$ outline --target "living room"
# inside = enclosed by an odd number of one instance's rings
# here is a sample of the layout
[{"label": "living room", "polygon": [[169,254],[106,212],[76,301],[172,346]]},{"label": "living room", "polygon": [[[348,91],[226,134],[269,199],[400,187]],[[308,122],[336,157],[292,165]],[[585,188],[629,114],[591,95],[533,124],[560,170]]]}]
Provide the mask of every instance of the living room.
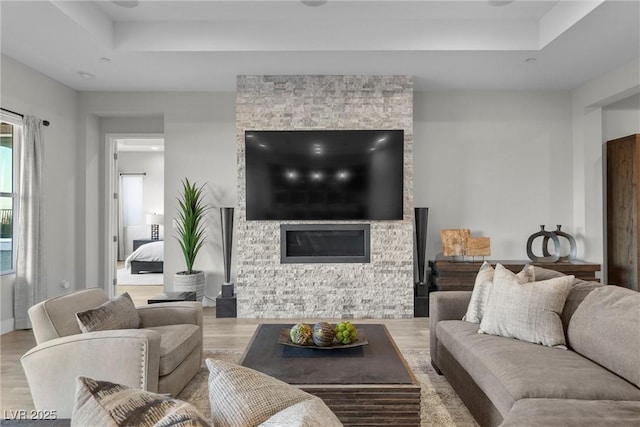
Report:
[{"label": "living room", "polygon": [[[361,49],[329,39],[319,48],[313,46],[310,30],[307,47],[270,47],[236,48],[189,45],[187,32],[173,45],[156,46],[123,24],[115,29],[118,42],[106,45],[98,38],[106,19],[123,23],[126,9],[113,4],[100,7],[99,19],[53,2],[2,2],[2,108],[48,120],[52,124],[44,130],[44,155],[43,250],[47,297],[96,286],[109,290],[108,251],[105,135],[115,133],[162,133],[165,141],[164,213],[167,236],[178,208],[176,199],[184,177],[205,185],[206,202],[213,207],[231,206],[240,209],[242,181],[238,146],[243,141],[237,121],[238,76],[295,76],[314,75],[411,76],[412,142],[411,171],[404,214],[409,230],[405,244],[412,246],[412,207],[429,207],[427,259],[434,259],[441,251],[439,229],[466,228],[491,238],[491,259],[526,259],[525,240],[543,224],[560,224],[577,239],[579,260],[605,264],[604,210],[602,145],[609,140],[639,132],[638,2],[605,2],[582,14],[546,44],[532,48],[523,41],[526,24],[510,48],[503,37],[493,47],[432,46],[414,48],[400,42],[385,49],[368,47]],[[206,272],[206,294],[218,295],[224,278],[218,211],[212,208],[207,217],[208,235],[195,267]],[[166,291],[172,290],[173,274],[185,268],[177,240],[167,237],[165,244],[164,279]],[[3,275],[1,313],[3,335],[14,330],[13,280]],[[292,1],[290,13],[314,23],[313,13],[327,20],[335,11],[323,9],[344,6],[355,7],[352,1],[311,7]],[[503,5],[482,4],[512,27],[520,11],[508,12],[508,8],[537,2],[515,2]],[[52,55],[65,50],[82,51],[84,56],[41,65],[44,49]],[[240,309],[240,317],[303,317],[286,313],[251,313]],[[231,277],[238,278],[238,248],[244,244],[235,239]],[[384,317],[412,317],[404,311],[394,309]],[[417,331],[426,331],[429,322],[415,318]],[[180,81],[167,76],[182,69],[189,68]],[[47,40],[46,34],[65,34],[66,39]],[[126,62],[135,52],[147,62]],[[199,49],[204,49],[216,63],[207,63]],[[405,3],[392,17],[411,11]],[[61,29],[72,24],[76,37]],[[408,280],[401,292],[410,291],[414,283]],[[269,11],[265,1],[254,13]],[[82,78],[77,71],[89,72],[94,78]],[[556,2],[558,10],[574,2]],[[34,28],[48,28],[38,37]],[[355,13],[346,9],[343,16],[350,17]],[[322,122],[307,127],[323,128]],[[152,6],[140,1],[138,8]],[[312,318],[324,313],[307,313]],[[448,22],[448,14],[439,23]]]}]

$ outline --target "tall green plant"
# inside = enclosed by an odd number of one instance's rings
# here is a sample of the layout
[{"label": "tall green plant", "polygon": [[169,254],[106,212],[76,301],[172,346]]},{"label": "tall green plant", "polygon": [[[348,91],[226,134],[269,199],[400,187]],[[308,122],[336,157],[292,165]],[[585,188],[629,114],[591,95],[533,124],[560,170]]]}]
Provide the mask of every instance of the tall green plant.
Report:
[{"label": "tall green plant", "polygon": [[203,223],[204,215],[208,208],[203,201],[203,191],[204,185],[198,187],[195,182],[191,184],[187,178],[182,182],[183,186],[182,194],[178,197],[179,207],[178,211],[177,228],[178,235],[176,237],[180,244],[181,249],[183,253],[186,265],[186,274],[192,274],[195,260],[198,253],[204,244],[204,232]]}]

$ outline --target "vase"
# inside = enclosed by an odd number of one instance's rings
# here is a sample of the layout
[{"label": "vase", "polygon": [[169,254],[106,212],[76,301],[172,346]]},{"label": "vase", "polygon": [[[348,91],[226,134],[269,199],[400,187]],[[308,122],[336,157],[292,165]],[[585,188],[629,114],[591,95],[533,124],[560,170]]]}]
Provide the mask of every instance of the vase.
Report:
[{"label": "vase", "polygon": [[[577,247],[576,242],[573,236],[561,230],[562,225],[557,225],[557,229],[553,233],[560,238],[565,238],[569,243],[570,247],[569,251],[567,255],[560,255],[558,262],[570,262],[575,260],[577,252]],[[547,245],[549,238],[544,236],[543,241],[543,255],[546,256],[550,255],[547,248]]]},{"label": "vase", "polygon": [[205,271],[194,271],[188,275],[186,271],[182,271],[174,274],[173,290],[179,292],[196,292],[196,301],[202,301],[204,296],[205,280]]},{"label": "vase", "polygon": [[234,207],[222,207],[220,209],[222,244],[223,265],[224,271],[224,282],[222,286],[222,297],[232,297],[234,292],[233,285],[231,281],[231,263],[233,239],[233,231],[234,211]]},{"label": "vase", "polygon": [[415,214],[415,227],[416,249],[416,257],[418,284],[425,284],[425,271],[427,232],[428,212],[428,208],[422,208],[414,208]]},{"label": "vase", "polygon": [[[526,248],[527,254],[530,259],[535,262],[556,262],[559,260],[560,246],[558,236],[552,232],[546,231],[544,225],[540,225],[540,231],[533,234],[528,238]],[[533,253],[532,246],[533,241],[539,237],[543,237],[543,256],[539,257]],[[546,247],[549,239],[553,241],[554,245],[554,253],[550,255]]]}]

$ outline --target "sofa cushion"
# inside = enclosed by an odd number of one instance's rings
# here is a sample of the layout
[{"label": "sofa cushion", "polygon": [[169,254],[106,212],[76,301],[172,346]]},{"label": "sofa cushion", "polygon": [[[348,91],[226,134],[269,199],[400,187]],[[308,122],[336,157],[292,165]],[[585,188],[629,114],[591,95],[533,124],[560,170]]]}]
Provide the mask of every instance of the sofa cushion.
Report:
[{"label": "sofa cushion", "polygon": [[[481,266],[476,276],[472,294],[466,313],[463,320],[473,323],[480,323],[484,314],[492,285],[495,270],[486,260]],[[515,277],[520,283],[533,282],[535,279],[534,267],[531,265],[526,265]]]},{"label": "sofa cushion", "polygon": [[505,427],[545,426],[564,427],[583,427],[587,426],[610,427],[636,427],[640,425],[640,402],[636,401],[588,400],[564,399],[523,399],[516,402],[500,426]]},{"label": "sofa cushion", "polygon": [[145,328],[145,329],[156,331],[161,335],[160,348],[160,362],[159,375],[162,376],[169,374],[186,359],[189,354],[201,344],[200,336],[201,334],[199,326],[191,324],[178,324],[174,325],[169,325]]},{"label": "sofa cushion", "polygon": [[[212,422],[217,427],[234,427],[255,426],[265,422],[278,413],[301,402],[317,398],[301,390],[272,377],[254,370],[231,363],[207,358],[206,363],[209,370],[209,394]],[[335,415],[327,408],[323,408],[323,421],[322,426],[338,426],[342,425]],[[299,410],[314,410],[311,406],[298,406]],[[282,415],[286,417],[291,415],[289,411]],[[304,415],[300,412],[298,420]],[[317,424],[308,424],[312,426]]]},{"label": "sofa cushion", "polygon": [[489,334],[519,339],[548,346],[564,346],[566,343],[560,315],[575,276],[565,276],[538,282],[522,283],[513,272],[498,264],[495,271],[493,283],[483,318],[480,324],[479,332]]},{"label": "sofa cushion", "polygon": [[140,322],[139,316],[132,300],[128,293],[125,293],[107,302],[96,308],[77,312],[76,317],[80,328],[82,332],[90,332],[103,330],[126,329],[135,329],[139,328]]},{"label": "sofa cushion", "polygon": [[83,427],[88,426],[156,426],[204,427],[210,425],[205,417],[194,407],[188,403],[171,398],[167,396],[104,381],[100,381],[84,377],[78,377],[76,381],[76,395],[71,420],[71,426]]},{"label": "sofa cushion", "polygon": [[640,293],[613,285],[599,288],[589,294],[575,311],[568,328],[568,341],[571,347],[576,351],[640,387]]},{"label": "sofa cushion", "polygon": [[507,413],[515,401],[525,398],[567,398],[593,400],[640,400],[640,390],[611,372],[577,353],[501,337],[477,333],[477,325],[461,321],[450,320],[438,322],[436,329],[437,337],[440,342],[467,372],[490,399],[503,416]]}]

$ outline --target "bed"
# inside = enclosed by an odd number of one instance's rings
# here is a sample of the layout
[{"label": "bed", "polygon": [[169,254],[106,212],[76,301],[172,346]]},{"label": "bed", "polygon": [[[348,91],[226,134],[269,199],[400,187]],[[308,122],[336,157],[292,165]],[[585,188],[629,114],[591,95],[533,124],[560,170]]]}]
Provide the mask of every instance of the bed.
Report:
[{"label": "bed", "polygon": [[162,273],[163,269],[164,241],[156,241],[144,244],[137,248],[125,261],[125,268],[130,268],[131,274],[150,273]]}]

